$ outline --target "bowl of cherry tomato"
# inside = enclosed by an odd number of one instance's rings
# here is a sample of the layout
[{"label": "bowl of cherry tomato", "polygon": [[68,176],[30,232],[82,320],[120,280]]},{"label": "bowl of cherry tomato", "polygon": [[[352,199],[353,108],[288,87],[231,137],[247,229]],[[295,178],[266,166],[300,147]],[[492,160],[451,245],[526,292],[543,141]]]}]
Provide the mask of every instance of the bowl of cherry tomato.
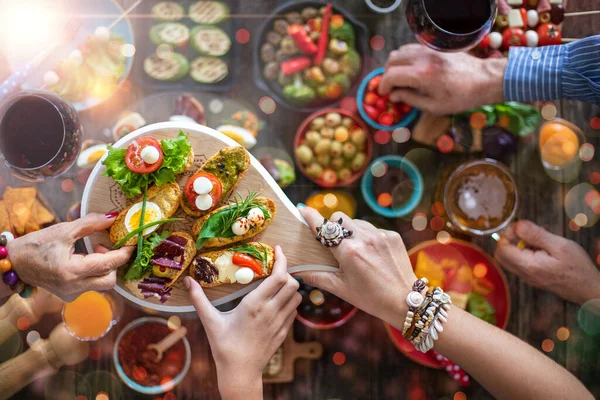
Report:
[{"label": "bowl of cherry tomato", "polygon": [[378,92],[378,88],[384,72],[384,68],[380,68],[373,71],[365,77],[360,86],[357,95],[357,104],[359,112],[364,121],[374,128],[380,130],[392,130],[406,126],[413,122],[420,112],[417,109],[403,103],[394,103],[389,100],[389,96],[381,96]]}]

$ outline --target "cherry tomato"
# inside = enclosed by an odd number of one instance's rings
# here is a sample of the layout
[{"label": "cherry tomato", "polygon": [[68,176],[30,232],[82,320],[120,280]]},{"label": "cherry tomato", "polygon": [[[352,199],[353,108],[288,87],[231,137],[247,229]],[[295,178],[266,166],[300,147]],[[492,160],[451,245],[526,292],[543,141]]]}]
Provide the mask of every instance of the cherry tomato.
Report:
[{"label": "cherry tomato", "polygon": [[398,108],[392,106],[391,108],[390,106],[387,112],[391,115],[392,115],[393,121],[394,123],[399,121],[401,120],[403,116],[398,109]]},{"label": "cherry tomato", "polygon": [[507,50],[512,46],[525,46],[525,32],[520,28],[509,28],[505,30],[502,35],[503,37],[502,47]]},{"label": "cherry tomato", "polygon": [[380,111],[385,111],[387,107],[388,104],[386,100],[382,98],[378,98],[374,106],[377,109]]},{"label": "cherry tomato", "polygon": [[489,48],[490,44],[490,34],[488,34],[480,41],[479,46],[480,48],[485,49]]},{"label": "cherry tomato", "polygon": [[401,103],[401,107],[400,109],[402,114],[407,114],[413,111],[413,107],[407,104],[403,103]]},{"label": "cherry tomato", "polygon": [[376,109],[376,108],[372,106],[367,104],[363,104],[364,110],[368,117],[369,118],[374,121],[377,121],[380,114],[380,111]]},{"label": "cherry tomato", "polygon": [[537,31],[539,39],[538,44],[540,46],[554,45],[558,45],[562,43],[562,35],[560,30],[558,26],[554,24],[550,23],[546,23],[538,26]]},{"label": "cherry tomato", "polygon": [[382,78],[382,75],[377,75],[370,80],[368,84],[368,90],[371,91],[375,92],[377,91]]},{"label": "cherry tomato", "polygon": [[337,15],[333,15],[330,20],[330,26],[334,27],[335,28],[340,28],[344,23],[344,18],[342,15],[336,14]]},{"label": "cherry tomato", "polygon": [[261,264],[257,260],[250,256],[246,254],[238,252],[234,252],[232,260],[232,263],[240,267],[247,267],[253,270],[256,275],[262,276],[263,272]]},{"label": "cherry tomato", "polygon": [[326,96],[329,98],[333,99],[337,98],[341,95],[342,91],[341,85],[337,83],[333,82],[334,83],[329,83],[326,88]]},{"label": "cherry tomato", "polygon": [[394,118],[392,114],[388,112],[383,112],[379,115],[378,120],[378,122],[382,125],[386,126],[390,126],[393,124],[394,120]]},{"label": "cherry tomato", "polygon": [[193,190],[194,181],[200,177],[205,177],[210,180],[213,185],[212,191],[208,193],[211,197],[213,201],[213,206],[217,204],[221,197],[222,193],[222,184],[220,180],[215,176],[211,174],[203,172],[198,172],[189,178],[184,188],[184,192],[188,203],[192,208],[192,209],[196,209],[196,199],[199,195]]},{"label": "cherry tomato", "polygon": [[365,95],[364,102],[367,104],[371,105],[375,105],[375,104],[379,98],[379,97],[376,93],[372,92],[367,92]]},{"label": "cherry tomato", "polygon": [[309,32],[320,32],[321,30],[321,19],[313,18],[309,20],[308,20],[306,25],[308,29]]},{"label": "cherry tomato", "polygon": [[[125,158],[127,166],[133,172],[141,174],[145,174],[153,172],[159,169],[163,160],[163,155],[161,146],[158,140],[152,137],[142,137],[135,140],[128,146]],[[141,154],[143,149],[149,146],[155,147],[159,153],[159,159],[154,164],[149,164],[143,161]]]}]

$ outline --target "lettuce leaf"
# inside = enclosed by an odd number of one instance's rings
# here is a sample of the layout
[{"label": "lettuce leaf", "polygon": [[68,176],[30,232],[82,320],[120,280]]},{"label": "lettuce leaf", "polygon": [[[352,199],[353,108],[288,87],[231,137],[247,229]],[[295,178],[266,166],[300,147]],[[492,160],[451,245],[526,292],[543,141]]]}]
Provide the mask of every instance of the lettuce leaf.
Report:
[{"label": "lettuce leaf", "polygon": [[141,196],[146,185],[150,186],[154,184],[161,186],[175,181],[176,175],[184,171],[188,155],[190,154],[191,149],[191,145],[186,134],[181,130],[176,138],[169,140],[161,140],[161,148],[164,156],[162,164],[157,171],[147,174],[141,174],[131,171],[127,166],[125,160],[127,149],[119,149],[109,146],[109,151],[107,156],[102,163],[106,168],[103,175],[111,178],[120,185],[122,192],[129,198],[133,198]]},{"label": "lettuce leaf", "polygon": [[538,109],[530,105],[517,102],[507,102],[498,104],[478,107],[458,115],[459,117],[468,119],[473,112],[483,112],[486,116],[486,126],[491,126],[495,124],[500,117],[507,117],[509,122],[508,126],[505,129],[516,137],[526,137],[535,131],[541,120],[541,115]]},{"label": "lettuce leaf", "polygon": [[126,281],[134,279],[139,279],[146,274],[150,266],[150,261],[154,254],[154,248],[164,241],[170,234],[170,232],[165,231],[161,233],[155,233],[143,241],[142,245],[141,256],[136,258],[130,265],[124,277]]},{"label": "lettuce leaf", "polygon": [[477,293],[472,292],[468,294],[467,311],[473,315],[493,325],[497,324],[496,323],[496,312],[494,308],[484,297]]}]

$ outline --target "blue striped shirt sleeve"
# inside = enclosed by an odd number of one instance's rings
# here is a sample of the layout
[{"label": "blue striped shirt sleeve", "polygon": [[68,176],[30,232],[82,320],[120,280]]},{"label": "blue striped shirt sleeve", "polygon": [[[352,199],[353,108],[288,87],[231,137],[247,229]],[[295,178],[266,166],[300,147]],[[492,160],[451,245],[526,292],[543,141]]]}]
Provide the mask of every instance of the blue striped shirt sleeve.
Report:
[{"label": "blue striped shirt sleeve", "polygon": [[537,48],[521,47],[510,47],[508,61],[504,78],[504,95],[506,101],[528,102],[549,100],[568,99],[600,103],[600,34],[583,39],[564,45],[549,46]]}]

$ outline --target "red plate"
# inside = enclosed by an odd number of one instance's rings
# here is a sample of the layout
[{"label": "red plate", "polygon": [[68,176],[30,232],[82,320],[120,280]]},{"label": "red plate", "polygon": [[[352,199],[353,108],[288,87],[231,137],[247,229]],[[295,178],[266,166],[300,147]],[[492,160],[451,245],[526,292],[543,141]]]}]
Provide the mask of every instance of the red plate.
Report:
[{"label": "red plate", "polygon": [[[451,243],[444,245],[435,240],[426,241],[412,248],[408,252],[412,265],[416,265],[418,252],[423,251],[434,260],[439,262],[444,258],[456,259],[460,264],[467,264],[471,267],[479,263],[483,263],[489,268],[485,277],[494,285],[494,290],[485,298],[496,309],[496,325],[504,330],[508,323],[510,311],[510,295],[505,275],[495,261],[488,254],[478,247],[470,243],[452,238]],[[441,364],[434,358],[431,351],[427,353],[422,353],[416,350],[413,345],[402,337],[402,333],[387,323],[384,323],[390,338],[399,351],[412,360],[422,365],[433,368],[442,368]]]}]

